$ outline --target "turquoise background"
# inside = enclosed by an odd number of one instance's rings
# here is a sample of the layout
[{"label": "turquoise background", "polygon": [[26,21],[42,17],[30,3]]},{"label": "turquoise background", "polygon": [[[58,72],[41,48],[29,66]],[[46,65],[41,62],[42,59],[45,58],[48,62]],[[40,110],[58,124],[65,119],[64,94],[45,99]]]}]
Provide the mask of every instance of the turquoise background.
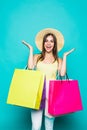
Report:
[{"label": "turquoise background", "polygon": [[[31,128],[30,111],[28,108],[24,108],[16,106],[14,106],[6,104],[7,97],[13,73],[15,68],[24,68],[27,63],[27,59],[28,57],[29,51],[21,42],[23,39],[30,43],[34,48],[34,53],[39,53],[39,51],[36,47],[35,42],[35,37],[38,31],[45,28],[49,27],[57,29],[63,33],[65,39],[65,43],[64,47],[60,53],[59,51],[59,56],[62,57],[64,52],[75,47],[76,49],[77,50],[67,57],[67,69],[69,77],[73,79],[78,79],[79,83],[80,89],[83,105],[83,111],[80,111],[75,113],[60,117],[56,118],[54,130],[86,130],[87,128],[87,80],[86,76],[87,72],[87,64],[86,60],[87,52],[87,30],[86,24],[87,26],[86,5],[87,5],[86,0],[43,0],[45,1],[39,0],[1,0],[0,3],[0,130],[30,130]],[[44,130],[44,124],[43,122],[42,130]]]}]

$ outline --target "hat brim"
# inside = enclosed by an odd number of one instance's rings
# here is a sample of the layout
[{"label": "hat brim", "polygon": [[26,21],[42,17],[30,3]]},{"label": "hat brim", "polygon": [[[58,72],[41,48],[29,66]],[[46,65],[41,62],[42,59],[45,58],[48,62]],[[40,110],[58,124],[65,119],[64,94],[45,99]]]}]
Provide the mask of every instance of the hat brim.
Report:
[{"label": "hat brim", "polygon": [[36,36],[35,40],[37,48],[41,51],[42,51],[42,44],[44,35],[49,34],[47,33],[51,33],[55,35],[57,40],[57,51],[59,51],[63,48],[64,44],[64,38],[61,32],[55,29],[51,28],[48,28],[44,29],[39,32],[38,33]]}]

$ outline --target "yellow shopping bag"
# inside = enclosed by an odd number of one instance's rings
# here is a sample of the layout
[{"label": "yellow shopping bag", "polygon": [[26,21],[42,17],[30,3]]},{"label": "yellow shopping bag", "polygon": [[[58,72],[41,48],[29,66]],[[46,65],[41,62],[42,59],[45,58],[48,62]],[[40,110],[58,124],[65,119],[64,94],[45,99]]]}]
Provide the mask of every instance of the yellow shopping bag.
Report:
[{"label": "yellow shopping bag", "polygon": [[21,106],[35,109],[39,109],[42,96],[43,87],[44,81],[44,74],[37,70],[27,70],[19,69],[15,69],[11,83],[9,91],[7,100],[7,104],[11,104]]}]

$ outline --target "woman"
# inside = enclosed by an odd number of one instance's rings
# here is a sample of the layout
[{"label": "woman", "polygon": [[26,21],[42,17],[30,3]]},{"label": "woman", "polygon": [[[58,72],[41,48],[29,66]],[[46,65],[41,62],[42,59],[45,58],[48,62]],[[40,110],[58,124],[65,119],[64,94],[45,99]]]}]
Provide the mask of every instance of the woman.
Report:
[{"label": "woman", "polygon": [[[55,117],[54,117],[48,113],[48,98],[49,84],[49,80],[52,79],[56,79],[56,76],[57,72],[62,76],[64,76],[66,73],[66,59],[67,55],[69,55],[73,50],[74,52],[74,48],[71,50],[65,53],[64,52],[63,59],[59,58],[57,54],[57,51],[60,51],[62,48],[64,44],[64,40],[63,36],[58,30],[50,28],[48,28],[43,30],[42,30],[37,34],[36,39],[36,44],[38,48],[42,51],[41,54],[37,54],[33,56],[33,47],[29,44],[24,41],[21,42],[26,45],[30,50],[30,52],[28,60],[28,68],[30,69],[34,69],[32,68],[36,67],[36,69],[41,71],[45,74],[46,78],[46,99],[45,116],[45,130],[53,130],[53,126]],[[32,126],[32,130],[41,130],[42,119],[43,111],[44,110],[32,110],[31,113]]]}]

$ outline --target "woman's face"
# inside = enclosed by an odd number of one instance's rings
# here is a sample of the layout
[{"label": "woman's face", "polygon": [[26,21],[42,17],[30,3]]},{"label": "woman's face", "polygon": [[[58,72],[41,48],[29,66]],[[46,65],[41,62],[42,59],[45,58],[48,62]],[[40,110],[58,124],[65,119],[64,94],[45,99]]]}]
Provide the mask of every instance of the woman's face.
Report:
[{"label": "woman's face", "polygon": [[54,40],[52,35],[49,35],[46,39],[45,44],[44,42],[44,46],[45,50],[49,53],[50,51],[51,53],[54,47]]}]

